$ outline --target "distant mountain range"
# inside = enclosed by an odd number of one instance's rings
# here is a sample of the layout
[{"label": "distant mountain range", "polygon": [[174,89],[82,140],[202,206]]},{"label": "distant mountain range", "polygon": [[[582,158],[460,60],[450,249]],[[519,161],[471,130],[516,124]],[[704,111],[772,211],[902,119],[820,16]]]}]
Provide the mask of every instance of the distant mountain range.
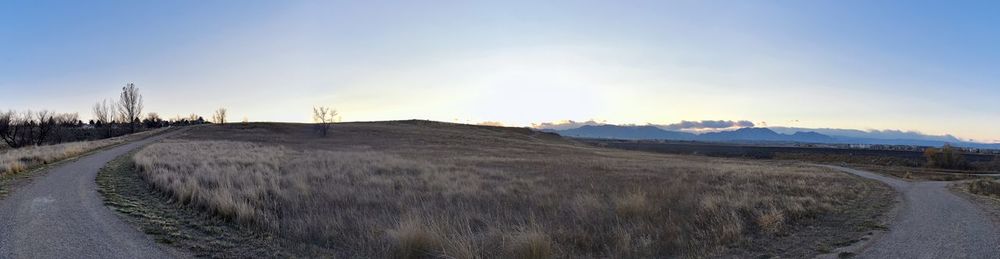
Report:
[{"label": "distant mountain range", "polygon": [[552,129],[542,130],[570,137],[636,140],[671,140],[694,141],[723,142],[783,142],[837,144],[878,144],[889,145],[942,146],[946,144],[962,147],[993,149],[1000,149],[1000,144],[992,144],[964,141],[949,135],[943,136],[929,136],[911,132],[893,131],[875,131],[869,132],[857,130],[789,128],[742,128],[730,131],[713,132],[700,134],[666,130],[652,125],[640,126],[606,125],[586,125],[576,128],[558,130]]}]

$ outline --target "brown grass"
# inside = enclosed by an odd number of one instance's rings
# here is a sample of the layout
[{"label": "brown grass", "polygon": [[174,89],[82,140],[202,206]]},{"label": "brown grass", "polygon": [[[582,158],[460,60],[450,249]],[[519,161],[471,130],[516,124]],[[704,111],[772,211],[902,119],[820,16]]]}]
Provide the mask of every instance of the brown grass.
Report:
[{"label": "brown grass", "polygon": [[617,257],[696,257],[716,255],[728,245],[778,231],[801,220],[838,209],[861,198],[859,179],[831,170],[786,163],[653,154],[595,148],[524,129],[467,126],[423,122],[343,123],[332,127],[329,139],[313,137],[306,125],[252,124],[248,126],[216,126],[193,129],[180,138],[149,146],[134,156],[143,177],[178,201],[293,240],[329,247],[344,256],[416,258],[423,257],[486,258]]},{"label": "brown grass", "polygon": [[955,181],[972,180],[990,178],[988,175],[983,175],[983,172],[965,171],[949,170],[926,168],[894,166],[885,166],[867,165],[853,164],[849,166],[856,168],[884,174],[904,179],[918,181]]},{"label": "brown grass", "polygon": [[976,194],[995,197],[1000,198],[1000,182],[994,179],[979,179],[974,181],[969,182],[968,187],[969,192]]},{"label": "brown grass", "polygon": [[33,146],[16,149],[8,149],[0,150],[0,176],[19,173],[29,170],[30,168],[59,161],[68,158],[74,157],[88,152],[94,150],[113,145],[124,143],[138,138],[142,138],[160,132],[155,130],[135,134],[93,141],[86,141],[74,142],[43,146]]}]

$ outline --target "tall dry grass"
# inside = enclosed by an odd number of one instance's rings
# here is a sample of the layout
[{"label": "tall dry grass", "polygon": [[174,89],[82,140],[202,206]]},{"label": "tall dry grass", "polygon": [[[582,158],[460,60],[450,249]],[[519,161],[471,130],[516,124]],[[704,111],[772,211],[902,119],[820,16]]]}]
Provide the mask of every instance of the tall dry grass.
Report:
[{"label": "tall dry grass", "polygon": [[74,142],[43,146],[32,146],[15,149],[10,149],[0,150],[0,176],[19,173],[28,170],[33,167],[51,163],[83,154],[101,148],[131,141],[135,139],[147,137],[160,131],[161,130],[154,130],[123,136],[99,140]]},{"label": "tall dry grass", "polygon": [[[634,257],[713,256],[727,245],[746,240],[749,236],[779,232],[794,222],[826,212],[860,198],[857,179],[827,169],[766,162],[652,154],[591,148],[564,141],[501,132],[461,130],[462,136],[450,135],[448,126],[434,134],[415,131],[404,126],[345,126],[334,126],[334,140],[313,139],[271,129],[251,132],[193,132],[184,140],[173,140],[149,146],[133,157],[144,178],[177,200],[290,239],[329,247],[346,256],[415,258],[429,256],[465,258]],[[195,140],[212,135],[256,142]],[[418,139],[405,134],[425,135]]]},{"label": "tall dry grass", "polygon": [[1000,183],[995,179],[979,179],[972,181],[970,181],[967,185],[969,192],[976,194],[987,196],[991,196],[1000,198]]}]

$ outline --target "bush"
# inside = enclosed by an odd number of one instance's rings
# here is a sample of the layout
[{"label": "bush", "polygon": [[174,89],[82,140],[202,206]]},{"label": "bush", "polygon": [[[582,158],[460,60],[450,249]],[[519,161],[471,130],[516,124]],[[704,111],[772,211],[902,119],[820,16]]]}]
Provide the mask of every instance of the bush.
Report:
[{"label": "bush", "polygon": [[969,164],[958,150],[948,145],[946,145],[940,149],[934,148],[925,149],[924,156],[927,160],[927,166],[932,167],[946,169],[969,169]]}]

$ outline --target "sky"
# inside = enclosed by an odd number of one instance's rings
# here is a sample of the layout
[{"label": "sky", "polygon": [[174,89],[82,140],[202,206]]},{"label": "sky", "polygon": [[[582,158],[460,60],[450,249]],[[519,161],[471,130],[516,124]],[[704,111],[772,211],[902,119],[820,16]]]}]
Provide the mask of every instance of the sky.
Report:
[{"label": "sky", "polygon": [[360,1],[14,1],[0,1],[0,109],[45,109],[91,116],[90,107],[99,100],[115,97],[122,86],[133,81],[144,93],[146,110],[168,117],[195,113],[208,118],[217,107],[228,108],[231,120],[309,122],[313,105],[336,107],[344,121],[419,119],[472,123],[488,121],[514,126],[565,120],[594,120],[622,124],[669,124],[681,121],[718,120],[748,120],[759,126],[913,130],[931,134],[953,134],[962,138],[988,142],[1000,140],[1000,15],[999,1]]}]

